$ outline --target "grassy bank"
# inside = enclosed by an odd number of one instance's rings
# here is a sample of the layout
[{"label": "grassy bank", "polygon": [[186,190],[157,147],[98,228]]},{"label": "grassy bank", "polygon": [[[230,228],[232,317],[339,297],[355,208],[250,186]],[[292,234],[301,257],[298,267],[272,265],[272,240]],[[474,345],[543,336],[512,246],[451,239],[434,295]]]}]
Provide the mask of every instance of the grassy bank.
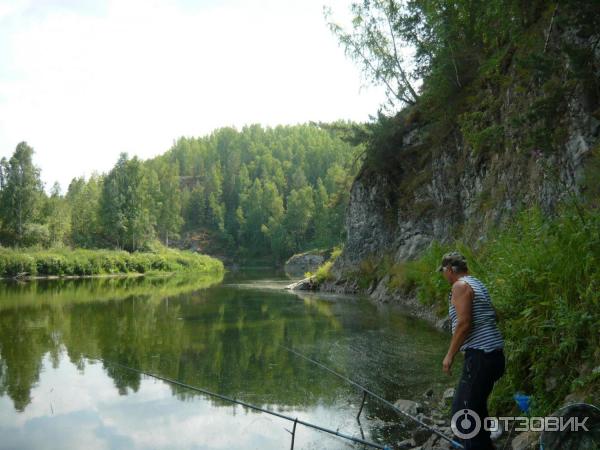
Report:
[{"label": "grassy bank", "polygon": [[388,288],[419,296],[420,301],[436,310],[440,316],[446,315],[449,286],[436,270],[444,252],[457,249],[468,257],[471,273],[487,283],[500,317],[500,326],[506,341],[507,369],[505,375],[494,390],[491,407],[498,412],[506,412],[515,406],[511,396],[519,390],[534,397],[534,413],[546,414],[561,404],[568,394],[575,392],[579,398],[596,403],[600,402],[600,265],[600,212],[573,207],[565,209],[553,219],[546,218],[536,209],[524,212],[508,227],[489,234],[488,239],[477,249],[458,243],[451,245],[434,244],[417,260],[394,265],[389,257],[378,261],[368,261],[361,265],[359,278],[364,286],[389,274]]},{"label": "grassy bank", "polygon": [[218,260],[205,255],[171,249],[162,249],[156,252],[138,253],[129,253],[125,251],[77,249],[73,250],[65,248],[45,250],[35,249],[17,249],[1,248],[0,253],[0,278],[12,278],[18,276],[39,277],[56,276],[60,277],[71,276],[87,276],[144,273],[155,272],[160,273],[190,271],[202,273],[218,273],[223,271],[223,264]]}]

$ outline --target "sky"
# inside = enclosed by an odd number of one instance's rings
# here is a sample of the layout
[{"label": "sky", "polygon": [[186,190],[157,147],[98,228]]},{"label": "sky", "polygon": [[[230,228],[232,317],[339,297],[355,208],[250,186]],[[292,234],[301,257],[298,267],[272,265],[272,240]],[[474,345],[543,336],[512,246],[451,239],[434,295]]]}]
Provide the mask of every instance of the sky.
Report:
[{"label": "sky", "polygon": [[122,151],[145,159],[166,152],[180,136],[198,137],[224,126],[242,127],[254,123],[270,126],[318,121],[348,120],[367,121],[386,99],[382,88],[368,86],[357,65],[348,59],[327,27],[323,14],[323,5],[331,6],[335,19],[343,22],[348,19],[350,1],[330,0],[0,0],[0,157],[10,157],[19,142],[25,141],[34,148],[34,163],[39,167],[47,191],[56,180],[65,191],[72,178],[110,171]]}]

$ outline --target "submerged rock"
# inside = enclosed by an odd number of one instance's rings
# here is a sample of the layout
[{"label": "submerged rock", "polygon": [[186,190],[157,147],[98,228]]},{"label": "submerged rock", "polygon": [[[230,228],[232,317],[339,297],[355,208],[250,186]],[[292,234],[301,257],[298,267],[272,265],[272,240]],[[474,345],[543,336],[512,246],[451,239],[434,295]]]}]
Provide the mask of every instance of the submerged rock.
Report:
[{"label": "submerged rock", "polygon": [[296,290],[317,290],[318,284],[313,276],[303,279],[285,286],[285,289]]}]

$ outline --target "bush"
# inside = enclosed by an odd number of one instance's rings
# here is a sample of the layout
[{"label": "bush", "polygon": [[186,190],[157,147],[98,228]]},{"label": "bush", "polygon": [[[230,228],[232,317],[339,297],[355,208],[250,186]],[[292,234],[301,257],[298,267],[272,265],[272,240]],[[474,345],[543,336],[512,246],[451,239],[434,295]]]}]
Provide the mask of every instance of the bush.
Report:
[{"label": "bush", "polygon": [[13,251],[8,251],[10,252],[0,254],[0,258],[2,261],[1,266],[3,269],[2,277],[14,277],[21,274],[26,274],[32,276],[37,274],[37,267],[35,259],[29,255],[23,254]]},{"label": "bush", "polygon": [[22,241],[22,245],[27,246],[40,246],[47,247],[50,243],[50,232],[48,227],[49,226],[35,223],[29,223],[24,225],[24,231]]},{"label": "bush", "polygon": [[[335,261],[341,254],[343,250],[343,246],[335,246],[332,250],[329,259],[316,269],[314,275],[318,283],[322,283],[325,281],[331,281],[334,277],[331,271],[332,266]],[[313,272],[306,272],[305,275],[306,278],[313,276]]]}]

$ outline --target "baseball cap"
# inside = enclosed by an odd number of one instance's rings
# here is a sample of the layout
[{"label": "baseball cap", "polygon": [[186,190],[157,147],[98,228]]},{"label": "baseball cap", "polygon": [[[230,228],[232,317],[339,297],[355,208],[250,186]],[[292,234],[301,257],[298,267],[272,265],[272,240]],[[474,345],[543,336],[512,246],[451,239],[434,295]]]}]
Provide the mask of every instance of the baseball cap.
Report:
[{"label": "baseball cap", "polygon": [[466,258],[460,253],[456,251],[450,252],[443,255],[441,264],[437,270],[442,271],[444,267],[453,266],[462,271],[467,271],[468,267]]}]

